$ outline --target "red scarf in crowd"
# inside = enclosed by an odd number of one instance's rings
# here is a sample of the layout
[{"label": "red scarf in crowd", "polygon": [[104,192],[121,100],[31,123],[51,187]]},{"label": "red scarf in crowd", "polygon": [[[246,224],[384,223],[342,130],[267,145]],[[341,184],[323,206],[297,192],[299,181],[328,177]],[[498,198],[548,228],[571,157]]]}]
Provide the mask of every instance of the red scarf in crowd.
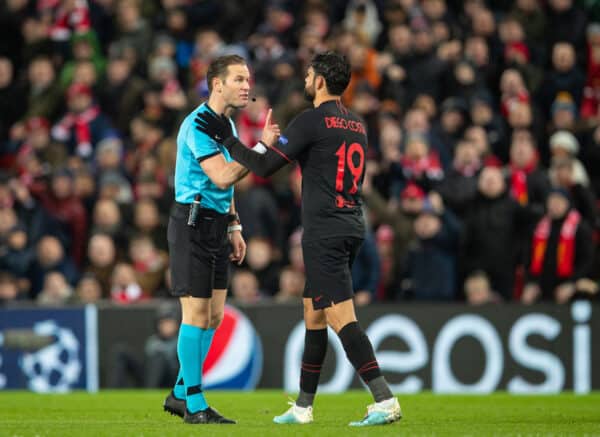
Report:
[{"label": "red scarf in crowd", "polygon": [[407,178],[419,178],[425,175],[426,176],[432,179],[441,179],[443,176],[443,170],[439,159],[436,152],[431,151],[427,156],[415,159],[405,156],[407,155],[402,156],[400,163],[404,173]]},{"label": "red scarf in crowd", "polygon": [[[571,210],[564,221],[561,228],[557,251],[557,274],[559,278],[569,278],[573,273],[575,254],[575,236],[578,225],[581,219],[580,214],[575,210]],[[545,216],[538,224],[535,230],[533,238],[532,257],[530,272],[535,275],[541,274],[551,227],[551,217]]]},{"label": "red scarf in crowd", "polygon": [[527,176],[537,167],[537,159],[533,158],[531,162],[524,167],[520,168],[513,164],[510,164],[511,174],[510,184],[511,183],[510,191],[512,198],[516,200],[521,205],[527,205],[528,201],[528,195]]},{"label": "red scarf in crowd", "polygon": [[81,33],[88,32],[91,28],[91,19],[88,5],[86,0],[76,0],[72,7],[67,8],[60,2],[48,1],[42,0],[46,7],[45,9],[54,9],[54,15],[53,22],[49,28],[48,32],[51,39],[55,41],[68,41],[73,33]]},{"label": "red scarf in crowd", "polygon": [[70,139],[71,135],[71,129],[74,128],[76,147],[77,154],[82,157],[88,157],[93,152],[90,124],[93,120],[97,118],[100,112],[99,106],[95,105],[78,114],[74,113],[67,113],[52,130],[53,137],[60,141],[66,141]]}]

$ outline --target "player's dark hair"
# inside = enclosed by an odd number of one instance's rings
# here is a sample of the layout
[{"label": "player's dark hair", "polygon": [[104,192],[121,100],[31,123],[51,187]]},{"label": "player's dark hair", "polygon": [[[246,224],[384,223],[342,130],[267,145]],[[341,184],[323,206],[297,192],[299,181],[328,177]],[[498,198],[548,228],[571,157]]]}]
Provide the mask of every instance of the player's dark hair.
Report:
[{"label": "player's dark hair", "polygon": [[349,62],[345,56],[335,52],[329,52],[321,53],[314,56],[310,65],[313,69],[316,75],[322,76],[325,80],[327,89],[330,94],[338,96],[342,95],[349,83],[351,74]]},{"label": "player's dark hair", "polygon": [[209,65],[206,76],[209,93],[212,92],[212,82],[215,77],[219,77],[223,80],[227,73],[227,68],[231,65],[246,65],[245,59],[238,55],[224,55],[226,56],[221,56],[213,60]]}]

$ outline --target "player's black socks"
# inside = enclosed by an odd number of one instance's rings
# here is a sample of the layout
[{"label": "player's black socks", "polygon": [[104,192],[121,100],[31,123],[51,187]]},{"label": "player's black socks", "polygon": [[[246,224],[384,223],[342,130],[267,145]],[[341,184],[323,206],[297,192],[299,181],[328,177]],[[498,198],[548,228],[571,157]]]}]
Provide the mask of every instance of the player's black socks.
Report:
[{"label": "player's black socks", "polygon": [[349,360],[357,371],[362,380],[368,385],[376,402],[391,398],[393,396],[387,384],[383,378],[370,341],[368,337],[360,327],[357,322],[351,322],[343,327],[338,333],[340,339]]},{"label": "player's black socks", "polygon": [[315,330],[306,330],[305,337],[305,343],[302,362],[300,385],[300,393],[296,402],[296,406],[305,407],[312,406],[319,381],[321,369],[325,358],[328,344],[327,328]]}]

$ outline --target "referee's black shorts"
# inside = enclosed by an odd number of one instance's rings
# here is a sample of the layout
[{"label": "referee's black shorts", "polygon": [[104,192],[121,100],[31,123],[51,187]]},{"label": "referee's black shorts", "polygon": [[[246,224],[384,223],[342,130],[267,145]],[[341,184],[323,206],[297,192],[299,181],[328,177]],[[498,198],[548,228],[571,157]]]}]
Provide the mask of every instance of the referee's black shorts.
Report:
[{"label": "referee's black shorts", "polygon": [[319,310],[349,299],[353,297],[353,290],[351,272],[352,265],[359,249],[364,239],[353,237],[333,237],[324,239],[302,242],[304,263],[306,274],[306,282],[303,297],[312,299],[314,309]]},{"label": "referee's black shorts", "polygon": [[213,289],[227,289],[229,280],[229,262],[230,246],[227,236],[228,216],[209,209],[202,208],[198,217],[196,228],[187,225],[190,204],[175,203],[172,208],[169,219],[167,234],[171,275],[171,294],[175,296],[191,296],[201,298],[211,298]]}]

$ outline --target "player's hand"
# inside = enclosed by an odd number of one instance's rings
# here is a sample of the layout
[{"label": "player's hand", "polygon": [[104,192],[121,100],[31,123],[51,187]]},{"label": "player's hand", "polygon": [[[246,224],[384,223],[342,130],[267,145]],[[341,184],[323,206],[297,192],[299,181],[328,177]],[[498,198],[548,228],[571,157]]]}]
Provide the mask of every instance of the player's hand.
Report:
[{"label": "player's hand", "polygon": [[266,118],[261,139],[262,142],[269,147],[275,144],[278,140],[281,133],[280,129],[278,124],[274,124],[270,121],[272,121],[272,109],[269,109]]},{"label": "player's hand", "polygon": [[230,255],[230,261],[235,262],[239,265],[241,265],[245,257],[246,253],[246,244],[243,238],[241,231],[232,231],[229,235],[230,242],[232,246],[232,252]]},{"label": "player's hand", "polygon": [[198,112],[194,121],[196,129],[201,132],[207,135],[217,142],[221,144],[228,138],[232,137],[233,133],[230,121],[223,113],[218,115],[210,109],[203,112]]}]

